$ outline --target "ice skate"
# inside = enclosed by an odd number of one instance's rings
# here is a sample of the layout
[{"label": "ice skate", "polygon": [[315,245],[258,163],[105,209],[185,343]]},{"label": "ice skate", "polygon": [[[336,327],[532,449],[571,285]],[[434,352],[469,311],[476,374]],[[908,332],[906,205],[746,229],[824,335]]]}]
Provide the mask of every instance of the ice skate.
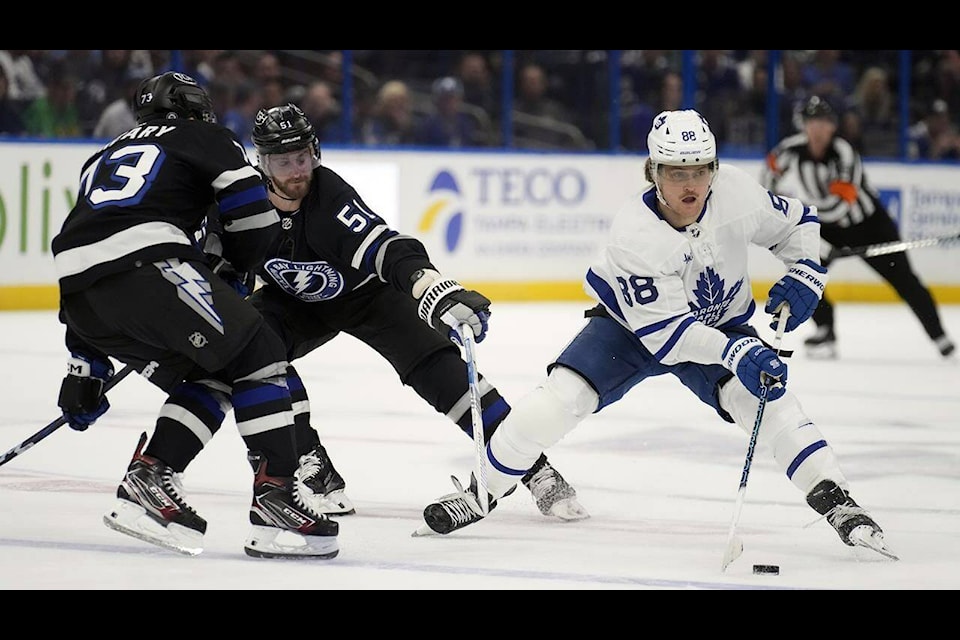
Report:
[{"label": "ice skate", "polygon": [[309,505],[310,496],[305,494],[304,486],[296,477],[273,477],[266,474],[267,460],[259,454],[251,453],[249,457],[251,464],[256,470],[254,482],[254,492],[249,514],[252,530],[246,541],[244,548],[247,555],[259,558],[306,558],[333,559],[339,552],[337,537],[339,529],[338,523],[321,514],[316,513]]},{"label": "ice skate", "polygon": [[541,454],[539,458],[523,477],[521,482],[531,493],[538,508],[542,514],[559,518],[563,520],[572,521],[588,518],[589,514],[577,500],[575,490],[548,461],[545,455]]},{"label": "ice skate", "polygon": [[305,488],[304,497],[316,513],[332,516],[350,515],[356,513],[353,503],[345,493],[345,482],[341,475],[335,469],[324,447],[318,443],[312,450],[300,458],[300,465],[295,475]]},{"label": "ice skate", "polygon": [[819,483],[807,497],[807,502],[812,508],[823,516],[837,532],[841,540],[849,546],[869,548],[893,560],[899,559],[887,546],[881,529],[867,512],[852,499],[849,494],[832,481],[824,480]]},{"label": "ice skate", "polygon": [[[428,505],[424,510],[423,515],[426,524],[422,526],[413,533],[414,537],[436,534],[444,535],[463,528],[484,518],[481,507],[477,498],[477,489],[471,474],[471,486],[465,491],[456,476],[450,476],[456,491],[441,497],[435,502]],[[496,501],[491,498],[488,502],[490,512],[496,505]]]},{"label": "ice skate", "polygon": [[822,325],[817,327],[815,333],[804,341],[808,358],[813,359],[836,359],[838,355],[836,343],[836,337],[832,325]]},{"label": "ice skate", "polygon": [[110,528],[135,538],[187,555],[197,555],[203,551],[203,538],[207,524],[184,500],[180,475],[158,460],[141,453],[147,440],[147,434],[143,432],[127,471],[117,490],[117,503],[103,518],[104,524]]}]

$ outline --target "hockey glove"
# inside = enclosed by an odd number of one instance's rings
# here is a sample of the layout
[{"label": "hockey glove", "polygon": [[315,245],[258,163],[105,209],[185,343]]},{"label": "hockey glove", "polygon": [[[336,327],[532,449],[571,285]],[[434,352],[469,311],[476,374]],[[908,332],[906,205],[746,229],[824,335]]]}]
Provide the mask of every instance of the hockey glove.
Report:
[{"label": "hockey glove", "polygon": [[72,354],[68,360],[67,373],[62,382],[58,400],[58,404],[70,427],[78,431],[84,431],[109,409],[109,403],[104,393],[104,386],[114,375],[113,366],[108,362],[76,354]]},{"label": "hockey glove", "polygon": [[751,337],[732,338],[727,345],[722,356],[724,366],[734,373],[751,394],[759,398],[761,394],[761,386],[767,386],[767,400],[772,401],[778,399],[784,394],[788,375],[787,366],[772,350],[764,346],[759,339]]},{"label": "hockey glove", "polygon": [[240,272],[227,260],[215,254],[207,254],[207,263],[211,270],[236,291],[241,297],[245,298],[249,296],[255,288],[256,282],[256,274],[253,272]]},{"label": "hockey glove", "polygon": [[454,280],[441,278],[436,272],[427,271],[426,275],[418,273],[413,289],[415,295],[419,293],[418,315],[426,323],[459,345],[461,341],[458,329],[461,324],[470,324],[478,344],[485,338],[488,325],[490,300],[476,291],[468,290]]},{"label": "hockey glove", "polygon": [[[812,316],[823,294],[828,277],[826,268],[809,259],[802,259],[793,265],[783,277],[770,289],[764,309],[767,313],[776,314],[783,302],[789,303],[790,314],[785,327],[786,332],[791,332]],[[776,318],[770,324],[771,329],[776,329]]]}]

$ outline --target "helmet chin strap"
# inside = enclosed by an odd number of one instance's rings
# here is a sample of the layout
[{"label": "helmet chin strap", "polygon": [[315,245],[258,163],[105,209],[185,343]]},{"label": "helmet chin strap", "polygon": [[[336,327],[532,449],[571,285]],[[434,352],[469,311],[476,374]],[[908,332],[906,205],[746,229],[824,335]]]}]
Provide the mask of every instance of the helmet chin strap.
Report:
[{"label": "helmet chin strap", "polygon": [[269,190],[280,198],[287,201],[291,202],[295,202],[300,199],[294,198],[290,198],[285,195],[281,193],[276,189],[272,180],[268,176],[267,182]]}]

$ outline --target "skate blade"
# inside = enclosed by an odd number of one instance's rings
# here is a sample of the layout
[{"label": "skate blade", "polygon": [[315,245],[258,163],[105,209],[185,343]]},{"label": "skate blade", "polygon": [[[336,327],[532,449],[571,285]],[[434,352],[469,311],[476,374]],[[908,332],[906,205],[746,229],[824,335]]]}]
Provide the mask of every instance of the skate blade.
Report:
[{"label": "skate blade", "polygon": [[111,512],[103,516],[103,524],[120,533],[186,556],[198,556],[203,550],[203,535],[192,529],[176,524],[170,524],[164,527],[152,519],[143,508],[123,500]]},{"label": "skate blade", "polygon": [[899,557],[892,552],[886,545],[881,534],[876,534],[872,532],[866,533],[862,533],[858,531],[859,527],[850,533],[850,541],[853,542],[853,546],[870,549],[892,560],[898,561]]},{"label": "skate blade", "polygon": [[423,524],[417,529],[411,533],[411,537],[428,537],[444,535],[437,532],[430,528],[428,524]]},{"label": "skate blade", "polygon": [[253,525],[244,546],[245,554],[253,558],[285,559],[332,559],[338,556],[339,548],[337,536],[323,536],[305,535],[298,532],[272,527],[257,525]]},{"label": "skate blade", "polygon": [[574,498],[566,498],[558,501],[551,506],[548,514],[564,521],[576,521],[586,519],[591,516],[580,503]]}]

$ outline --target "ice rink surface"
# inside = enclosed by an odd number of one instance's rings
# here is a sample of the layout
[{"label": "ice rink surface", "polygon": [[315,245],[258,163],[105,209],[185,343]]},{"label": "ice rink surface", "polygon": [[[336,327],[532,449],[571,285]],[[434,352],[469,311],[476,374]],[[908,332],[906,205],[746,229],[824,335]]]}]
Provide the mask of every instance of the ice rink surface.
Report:
[{"label": "ice rink surface", "polygon": [[[297,363],[312,398],[313,421],[347,484],[358,513],[340,519],[340,555],[332,560],[292,561],[252,559],[243,554],[252,476],[231,414],[220,433],[188,470],[184,479],[187,500],[209,522],[202,555],[185,557],[116,533],[101,524],[142,430],[150,433],[164,394],[134,374],[109,393],[112,409],[85,433],[64,427],[0,468],[0,589],[378,590],[491,589],[528,590],[952,590],[960,588],[960,363],[942,360],[905,305],[837,305],[840,359],[815,361],[802,354],[802,340],[813,330],[810,322],[785,338],[783,348],[799,350],[790,362],[789,386],[836,450],[856,500],[873,514],[901,559],[896,563],[868,550],[847,548],[759,448],[755,456],[737,529],[746,550],[724,573],[721,569],[749,435],[722,421],[670,376],[647,380],[618,403],[587,419],[547,454],[576,489],[591,518],[570,524],[541,516],[525,488],[504,499],[487,520],[445,537],[412,538],[425,504],[452,490],[451,474],[466,480],[473,465],[474,443],[417,396],[376,353],[349,336],[341,336]],[[13,448],[60,415],[55,400],[65,368],[62,328],[53,312],[0,312],[0,453]],[[488,337],[477,349],[479,368],[509,400],[518,399],[541,381],[545,366],[583,324],[583,303],[496,304]],[[960,340],[960,306],[941,308],[948,333]],[[779,564],[779,576],[751,574],[752,564]],[[773,337],[765,322],[754,321],[764,336]]]}]

